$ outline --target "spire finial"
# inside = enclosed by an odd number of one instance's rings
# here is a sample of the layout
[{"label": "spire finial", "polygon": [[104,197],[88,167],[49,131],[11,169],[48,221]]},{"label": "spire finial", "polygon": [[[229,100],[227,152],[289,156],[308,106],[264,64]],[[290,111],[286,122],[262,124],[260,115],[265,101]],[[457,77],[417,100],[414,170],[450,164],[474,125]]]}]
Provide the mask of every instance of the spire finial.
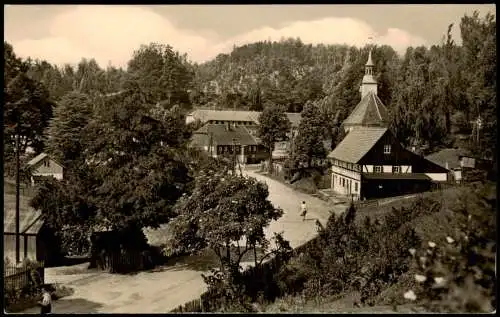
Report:
[{"label": "spire finial", "polygon": [[372,50],[370,47],[368,59],[366,66],[374,66],[372,59]]},{"label": "spire finial", "polygon": [[368,39],[369,51],[369,55],[368,60],[366,66],[374,66],[372,59],[372,49],[373,43],[372,45],[373,39],[374,38],[370,36]]}]

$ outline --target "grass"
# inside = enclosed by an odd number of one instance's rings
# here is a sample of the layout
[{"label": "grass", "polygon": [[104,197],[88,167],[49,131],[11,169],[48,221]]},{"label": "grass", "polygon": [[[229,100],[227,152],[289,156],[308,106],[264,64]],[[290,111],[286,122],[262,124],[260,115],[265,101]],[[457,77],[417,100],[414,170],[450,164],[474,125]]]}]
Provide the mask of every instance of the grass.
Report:
[{"label": "grass", "polygon": [[318,190],[318,189],[311,177],[303,178],[299,180],[293,184],[291,184],[284,179],[283,177],[272,174],[270,174],[266,172],[258,171],[258,173],[263,175],[269,178],[277,181],[293,189],[301,192],[307,194],[312,195],[317,194]]},{"label": "grass", "polygon": [[432,199],[440,201],[443,203],[443,209],[448,209],[452,203],[456,201],[457,198],[460,193],[461,187],[453,187],[455,188],[450,188],[440,191],[430,192],[426,192],[418,194],[416,196],[405,199],[396,200],[380,206],[374,207],[366,206],[368,207],[361,207],[357,209],[357,222],[359,223],[363,221],[366,216],[368,216],[373,220],[377,219],[380,221],[390,212],[391,212],[393,208],[397,209],[401,209],[403,207],[407,208],[420,197]]}]

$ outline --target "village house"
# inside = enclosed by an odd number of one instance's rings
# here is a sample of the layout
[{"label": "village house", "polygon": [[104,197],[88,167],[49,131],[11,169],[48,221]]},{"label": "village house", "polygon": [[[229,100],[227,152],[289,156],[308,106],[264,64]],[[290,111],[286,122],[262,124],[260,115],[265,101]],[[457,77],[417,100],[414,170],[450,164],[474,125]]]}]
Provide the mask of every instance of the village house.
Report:
[{"label": "village house", "polygon": [[211,157],[220,157],[236,155],[238,162],[242,164],[254,164],[266,159],[268,155],[267,150],[261,145],[259,141],[246,127],[238,125],[232,125],[228,122],[225,124],[206,124],[202,127],[194,132],[190,144],[191,146],[200,148],[208,152]]},{"label": "village house", "polygon": [[45,153],[41,153],[32,159],[27,163],[27,170],[31,178],[31,183],[34,184],[38,180],[45,177],[54,177],[55,179],[62,180],[64,175],[64,169],[63,165],[58,162]]},{"label": "village house", "polygon": [[362,99],[342,125],[347,135],[328,156],[331,163],[331,190],[338,194],[349,196],[354,200],[387,197],[429,190],[434,182],[447,181],[447,170],[406,149],[397,139],[388,127],[389,123],[388,111],[377,95],[377,84],[373,77],[373,64],[370,51],[360,91]]},{"label": "village house", "polygon": [[[186,116],[186,123],[190,123],[198,120],[204,124],[220,125],[227,126],[228,124],[232,127],[244,126],[246,131],[252,135],[258,142],[258,138],[256,138],[258,126],[258,118],[261,112],[251,111],[211,110],[197,109]],[[291,129],[287,136],[288,140],[276,142],[273,154],[273,158],[279,159],[283,159],[289,156],[291,148],[292,140],[297,134],[299,124],[301,117],[301,113],[286,113],[287,116],[291,123]],[[259,155],[256,156],[266,159],[268,155],[263,149],[263,153],[259,150]],[[250,157],[250,161],[254,161],[254,159]],[[259,149],[263,148],[259,144]]]},{"label": "village house", "polygon": [[463,157],[468,153],[463,150],[451,148],[443,149],[439,151],[426,156],[426,159],[448,170],[448,180],[458,183],[462,182],[462,171],[464,166],[468,166],[472,165],[468,161],[468,157]]},{"label": "village house", "polygon": [[447,148],[449,149],[444,149],[426,156],[426,159],[448,170],[448,178],[450,182],[461,183],[465,181],[472,181],[482,174],[486,174],[493,169],[493,164],[491,160],[479,158],[473,155],[468,150],[453,148]]}]

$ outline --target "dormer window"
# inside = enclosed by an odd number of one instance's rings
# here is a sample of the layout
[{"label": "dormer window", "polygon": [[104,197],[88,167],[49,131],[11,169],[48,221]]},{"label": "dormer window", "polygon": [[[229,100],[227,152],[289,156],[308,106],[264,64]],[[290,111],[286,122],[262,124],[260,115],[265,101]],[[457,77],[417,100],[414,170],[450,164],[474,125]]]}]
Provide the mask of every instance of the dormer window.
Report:
[{"label": "dormer window", "polygon": [[391,145],[384,145],[384,154],[390,154],[391,152]]}]

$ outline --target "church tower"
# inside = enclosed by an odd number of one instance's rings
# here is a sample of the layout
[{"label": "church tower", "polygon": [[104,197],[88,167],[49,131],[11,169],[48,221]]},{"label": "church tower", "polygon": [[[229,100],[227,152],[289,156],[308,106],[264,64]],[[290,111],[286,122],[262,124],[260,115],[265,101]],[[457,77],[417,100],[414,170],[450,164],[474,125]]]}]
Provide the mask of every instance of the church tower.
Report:
[{"label": "church tower", "polygon": [[372,59],[372,55],[370,50],[368,60],[365,67],[365,72],[360,89],[361,95],[361,100],[348,117],[347,117],[342,124],[346,133],[357,127],[388,127],[390,122],[387,109],[377,95],[377,83],[373,77],[373,69],[374,65]]},{"label": "church tower", "polygon": [[370,49],[368,60],[365,66],[365,74],[363,78],[361,86],[360,85],[361,98],[365,97],[369,92],[373,92],[377,95],[377,83],[375,79],[373,77],[373,70],[374,64],[372,60],[372,54]]}]

